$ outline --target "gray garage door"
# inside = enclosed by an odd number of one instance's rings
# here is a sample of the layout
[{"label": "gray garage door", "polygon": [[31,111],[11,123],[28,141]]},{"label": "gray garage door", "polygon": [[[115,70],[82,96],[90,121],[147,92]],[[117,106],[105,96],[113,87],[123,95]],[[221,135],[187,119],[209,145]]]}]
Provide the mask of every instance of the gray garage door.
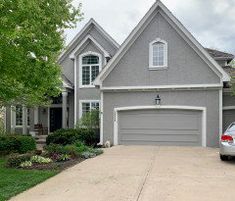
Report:
[{"label": "gray garage door", "polygon": [[224,110],[223,113],[223,131],[227,130],[226,129],[231,123],[235,121],[235,110]]},{"label": "gray garage door", "polygon": [[118,130],[119,138],[119,144],[132,145],[137,144],[148,145],[180,145],[201,146],[202,134],[202,124],[201,120],[202,116],[202,112],[198,111],[178,110],[171,110],[163,109],[161,110],[158,109],[154,110],[144,110],[124,111],[120,111],[118,116],[119,126]]}]

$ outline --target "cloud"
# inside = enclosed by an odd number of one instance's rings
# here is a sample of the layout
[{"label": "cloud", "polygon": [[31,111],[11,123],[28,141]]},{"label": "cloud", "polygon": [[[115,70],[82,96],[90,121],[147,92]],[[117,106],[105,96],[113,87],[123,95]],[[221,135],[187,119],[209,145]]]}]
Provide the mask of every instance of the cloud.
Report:
[{"label": "cloud", "polygon": [[[229,52],[235,53],[235,0],[162,0],[163,2],[169,9],[184,25],[195,37],[203,46],[214,48]],[[78,28],[71,30],[66,30],[67,38],[68,43],[92,16],[114,39],[116,39],[121,44],[145,14],[155,1],[156,0],[121,0],[117,1],[111,0],[104,0],[100,1],[94,0],[74,0],[74,5],[78,5],[80,1],[83,5],[82,10],[84,13],[84,20],[78,23]]]}]

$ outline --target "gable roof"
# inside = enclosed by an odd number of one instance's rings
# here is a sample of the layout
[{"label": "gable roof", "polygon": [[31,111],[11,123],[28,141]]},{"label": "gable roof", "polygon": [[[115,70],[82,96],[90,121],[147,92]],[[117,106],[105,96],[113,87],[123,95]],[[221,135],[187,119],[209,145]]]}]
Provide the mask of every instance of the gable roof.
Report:
[{"label": "gable roof", "polygon": [[89,34],[88,34],[75,49],[71,52],[70,57],[70,58],[74,59],[75,57],[76,52],[89,40],[93,42],[99,49],[100,50],[103,52],[105,57],[110,57],[110,55],[97,41]]},{"label": "gable roof", "polygon": [[224,52],[217,50],[209,48],[205,48],[206,51],[216,60],[225,60],[229,62],[230,62],[234,59],[234,55],[226,52]]},{"label": "gable roof", "polygon": [[73,85],[71,81],[63,74],[61,76],[63,87],[66,88],[73,89],[74,86]]},{"label": "gable roof", "polygon": [[222,68],[209,54],[204,48],[178,20],[168,9],[160,0],[156,0],[156,1],[150,9],[141,20],[127,38],[122,44],[118,51],[96,78],[94,82],[95,85],[100,85],[102,82],[108,75],[124,55],[137,38],[145,28],[148,24],[149,19],[154,12],[159,8],[164,12],[182,33],[180,33],[183,38],[187,41],[191,42],[194,46],[192,47],[197,53],[208,65],[218,76],[222,78],[222,81],[229,81],[230,77]]},{"label": "gable roof", "polygon": [[71,52],[71,49],[74,43],[81,37],[83,33],[89,30],[92,26],[96,27],[97,31],[98,31],[109,41],[118,49],[119,48],[119,44],[102,28],[92,17],[85,25],[81,30],[72,40],[67,46],[63,52],[60,55],[58,59],[59,62],[61,62],[65,56],[66,55]]}]

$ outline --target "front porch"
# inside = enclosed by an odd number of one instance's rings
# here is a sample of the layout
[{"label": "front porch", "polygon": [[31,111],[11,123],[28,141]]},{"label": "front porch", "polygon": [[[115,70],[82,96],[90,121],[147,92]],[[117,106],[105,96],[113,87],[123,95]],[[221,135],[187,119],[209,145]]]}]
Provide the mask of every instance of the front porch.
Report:
[{"label": "front porch", "polygon": [[47,135],[59,129],[64,128],[64,129],[69,128],[74,128],[74,99],[73,86],[71,82],[67,78],[62,76],[63,80],[63,86],[61,94],[57,97],[52,99],[52,104],[47,107],[41,107],[27,108],[24,106],[20,106],[20,105],[8,107],[6,111],[7,111],[6,130],[10,133],[27,134],[31,134],[32,136],[41,135]]}]

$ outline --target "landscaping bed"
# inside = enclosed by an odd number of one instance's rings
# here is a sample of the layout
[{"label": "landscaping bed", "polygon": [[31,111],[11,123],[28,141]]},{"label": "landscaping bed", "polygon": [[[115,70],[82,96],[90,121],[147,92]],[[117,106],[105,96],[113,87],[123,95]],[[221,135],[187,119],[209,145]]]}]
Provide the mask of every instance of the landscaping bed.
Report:
[{"label": "landscaping bed", "polygon": [[36,144],[35,139],[28,135],[5,134],[0,135],[0,197],[0,201],[6,200],[13,196],[34,186],[57,174],[63,170],[81,162],[86,159],[95,157],[103,153],[102,149],[97,148],[97,139],[95,136],[95,131],[91,129],[86,129],[83,128],[79,129],[61,129],[48,136],[46,141],[47,143],[43,151],[36,150]]},{"label": "landscaping bed", "polygon": [[0,201],[4,201],[7,200],[13,196],[17,195],[17,194],[26,190],[36,185],[57,174],[59,171],[53,169],[51,170],[27,170],[12,168],[8,168],[6,167],[7,159],[6,157],[1,157],[0,160]]}]

